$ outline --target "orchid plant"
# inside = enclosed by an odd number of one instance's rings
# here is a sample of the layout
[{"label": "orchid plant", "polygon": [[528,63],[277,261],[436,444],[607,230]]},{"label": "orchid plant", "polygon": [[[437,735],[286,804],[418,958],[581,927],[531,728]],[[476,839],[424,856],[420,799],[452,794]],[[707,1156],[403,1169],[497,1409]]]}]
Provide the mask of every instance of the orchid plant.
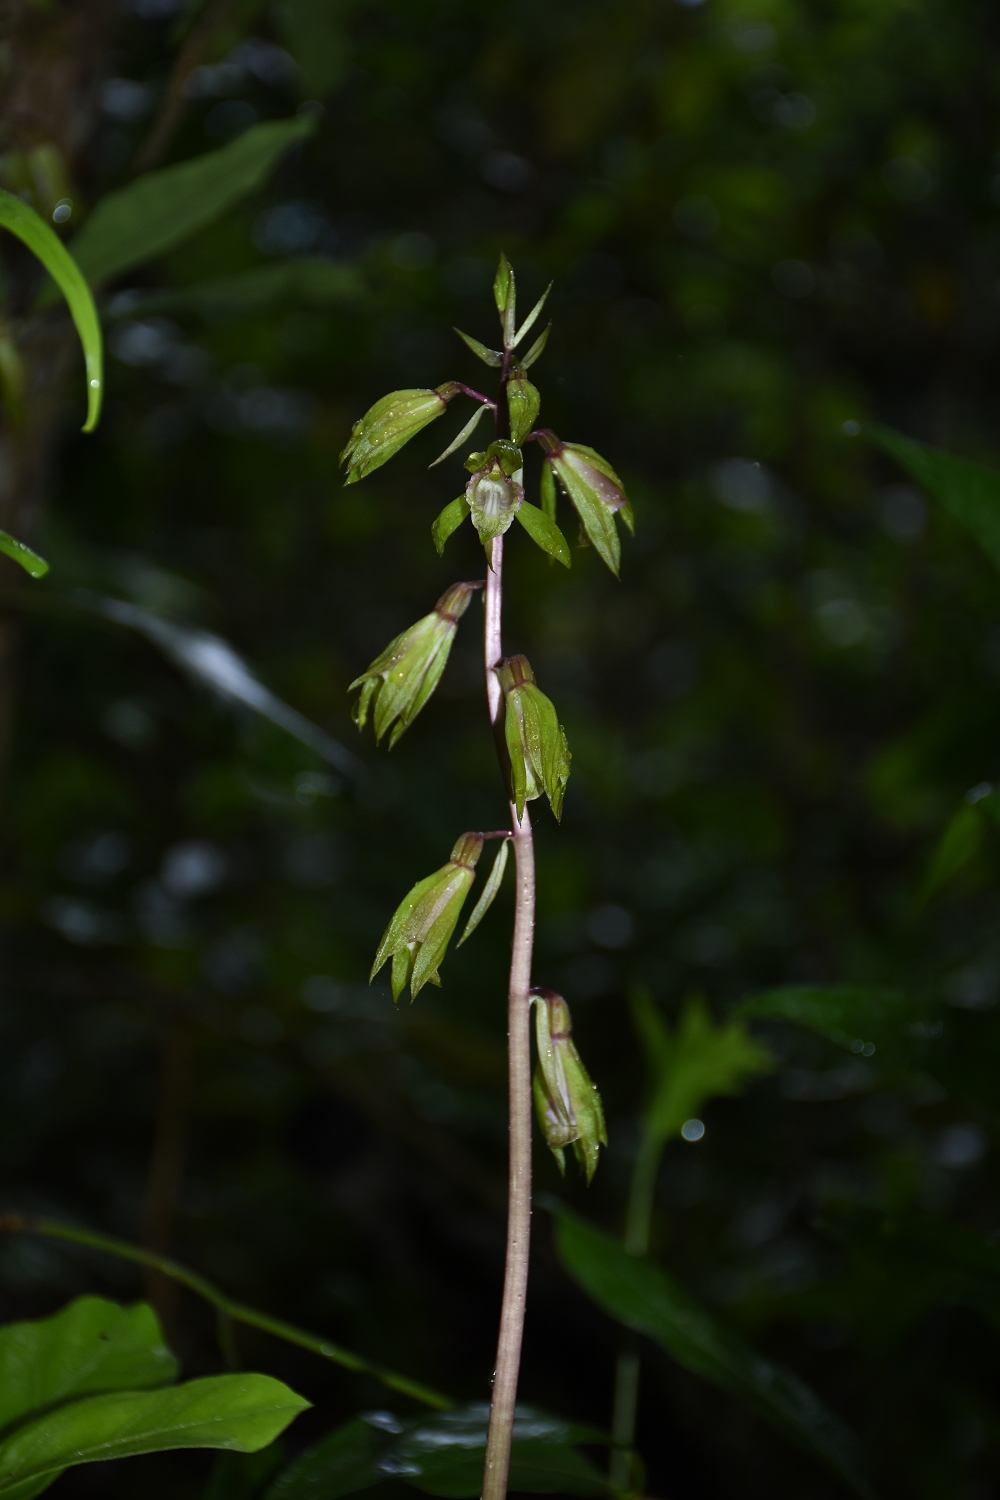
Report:
[{"label": "orchid plant", "polygon": [[[556,709],[540,688],[525,655],[503,656],[502,635],[504,536],[516,520],[540,548],[568,568],[572,555],[556,518],[560,490],[578,515],[581,536],[617,577],[621,561],[616,516],[632,531],[633,515],[623,484],[609,463],[588,446],[563,442],[549,429],[536,428],[541,396],[527,373],[546,348],[551,322],[521,355],[518,350],[543,313],[548,289],[518,327],[514,271],[502,254],[493,287],[503,344],[497,350],[456,329],[466,346],[500,377],[496,400],[460,382],[394,392],[378,401],[354,426],[342,456],[350,485],[372,473],[461,396],[472,399],[477,409],[434,464],[442,463],[465,446],[486,411],[493,414],[494,436],[485,449],[467,454],[465,491],[441,510],[430,530],[439,555],[456,529],[470,519],[486,552],[486,580],[453,584],[431,612],[393,640],[350,687],[361,690],[353,714],[360,729],[372,715],[377,742],[387,733],[393,746],[428,701],[444,669],[459,623],[476,592],[482,591],[486,699],[509,813],[509,827],[496,831],[463,833],[442,868],[414,884],[396,909],[375,955],[372,979],[390,959],[394,1001],[409,987],[412,1000],[427,983],[440,984],[440,969],[475,877],[485,841],[500,841],[493,867],[459,941],[464,942],[483,918],[500,886],[511,846],[516,860],[516,898],[508,990],[509,1174],[506,1264],[482,1492],[484,1500],[500,1500],[506,1494],[524,1318],[530,1238],[532,1101],[544,1139],[563,1170],[565,1148],[570,1145],[589,1183],[607,1139],[601,1100],[572,1041],[569,1007],[563,997],[531,984],[536,875],[529,803],[544,795],[558,821],[570,772],[571,754]],[[524,492],[523,448],[536,442],[543,454],[538,506]],[[533,1081],[529,1035],[534,1009],[538,1060]]]}]

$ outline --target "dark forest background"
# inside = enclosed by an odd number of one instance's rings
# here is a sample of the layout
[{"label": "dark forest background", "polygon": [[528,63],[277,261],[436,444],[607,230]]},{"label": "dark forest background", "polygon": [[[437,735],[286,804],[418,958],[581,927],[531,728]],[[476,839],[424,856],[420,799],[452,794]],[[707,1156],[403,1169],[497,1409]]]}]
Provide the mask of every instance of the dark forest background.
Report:
[{"label": "dark forest background", "polygon": [[[359,488],[343,490],[336,464],[353,420],[388,389],[480,377],[450,325],[493,340],[492,275],[501,246],[515,264],[525,308],[552,278],[553,336],[537,371],[545,424],[606,454],[627,483],[638,520],[618,584],[585,549],[567,575],[513,535],[505,632],[558,706],[575,755],[562,828],[541,816],[537,981],[564,992],[608,1114],[610,1147],[590,1190],[537,1147],[538,1185],[619,1234],[647,1076],[627,997],[643,986],[670,1020],[698,993],[721,1021],[748,994],[790,984],[896,987],[932,1012],[870,1055],[777,1023],[759,1029],[776,1063],[741,1096],[707,1105],[703,1140],[669,1145],[658,1186],[653,1255],[760,1348],[800,1372],[863,1439],[882,1495],[980,1500],[999,1494],[997,1109],[1000,849],[989,831],[956,880],[928,893],[933,850],[970,789],[988,793],[1000,750],[1000,577],[973,541],[856,432],[870,418],[987,463],[996,461],[1000,254],[1000,13],[978,0],[555,0],[487,9],[450,0],[304,0],[209,7],[183,91],[175,67],[197,16],[174,0],[7,5],[0,121],[7,187],[52,121],[74,219],[137,171],[213,150],[260,121],[304,114],[316,124],[259,189],[179,248],[102,289],[109,384],[101,427],[84,438],[78,358],[57,310],[29,317],[38,285],[19,246],[3,244],[10,337],[33,327],[37,418],[7,408],[0,460],[4,505],[53,567],[42,584],[3,573],[0,1198],[4,1207],[44,1212],[172,1252],[239,1296],[470,1400],[487,1397],[502,1271],[505,1182],[505,984],[510,894],[412,1008],[366,977],[377,938],[407,885],[442,862],[458,833],[502,820],[471,609],[436,697],[391,756],[352,729],[346,684],[455,579],[482,575],[470,527],[437,558],[428,527],[461,486],[460,467],[425,470],[446,439],[442,422]],[[681,1500],[843,1493],[835,1481],[720,1393],[647,1348],[638,1430],[651,1494]],[[559,1269],[547,1211],[538,1210],[521,1394],[545,1409],[607,1428],[619,1334]],[[8,1236],[0,1245],[0,1316],[41,1316],[85,1289],[129,1300],[145,1290],[131,1267],[45,1242]],[[289,1450],[386,1397],[378,1387],[243,1329],[240,1358],[283,1377],[317,1405],[286,1437]],[[214,694],[177,663],[193,628],[224,639],[275,696],[322,731],[312,745]],[[210,1460],[184,1455],[79,1471],[60,1481],[63,1494],[199,1495]],[[151,1293],[189,1374],[221,1368],[213,1321],[202,1305],[154,1280]],[[145,610],[115,624],[108,597]]]}]

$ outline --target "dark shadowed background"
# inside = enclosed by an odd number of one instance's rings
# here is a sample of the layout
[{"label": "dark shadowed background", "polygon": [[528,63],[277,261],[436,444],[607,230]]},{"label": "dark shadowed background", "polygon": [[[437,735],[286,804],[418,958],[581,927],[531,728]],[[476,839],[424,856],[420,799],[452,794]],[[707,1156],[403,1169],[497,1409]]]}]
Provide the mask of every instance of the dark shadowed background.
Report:
[{"label": "dark shadowed background", "polygon": [[[451,414],[360,487],[342,489],[336,462],[353,420],[388,389],[481,377],[450,325],[493,340],[492,274],[501,246],[515,264],[525,307],[552,278],[553,333],[537,374],[544,424],[607,455],[627,484],[638,520],[618,584],[587,549],[564,574],[516,532],[509,547],[506,648],[526,651],[565,724],[575,759],[561,829],[541,810],[537,981],[563,991],[608,1113],[610,1147],[590,1190],[537,1149],[538,1185],[619,1233],[646,1074],[627,995],[644,985],[668,1018],[700,992],[719,1017],[756,989],[837,982],[900,987],[942,1007],[906,1054],[859,1052],[776,1023],[761,1030],[777,1065],[740,1097],[708,1105],[703,1140],[669,1145],[659,1184],[652,1253],[709,1306],[811,1382],[863,1439],[882,1495],[984,1500],[998,1493],[998,1274],[983,1268],[973,1297],[941,1249],[959,1224],[986,1268],[996,1236],[1000,963],[994,833],[953,883],[925,899],[927,863],[963,797],[1000,771],[1000,578],[977,547],[851,425],[874,417],[925,441],[994,462],[1000,317],[1000,15],[977,0],[628,0],[478,7],[449,0],[344,0],[208,6],[216,17],[164,136],[150,146],[188,18],[178,0],[132,0],[120,6],[9,4],[3,181],[17,189],[20,156],[46,137],[17,107],[19,46],[59,93],[59,67],[79,68],[59,128],[74,219],[143,166],[196,157],[262,121],[304,112],[316,125],[259,189],[179,248],[103,289],[109,384],[100,429],[83,438],[80,365],[56,310],[31,326],[48,359],[34,427],[8,401],[0,486],[19,493],[19,529],[53,564],[44,583],[4,576],[0,1197],[4,1206],[49,1213],[171,1251],[240,1296],[470,1400],[487,1396],[502,1270],[505,1175],[505,984],[510,892],[412,1008],[366,977],[377,938],[407,886],[444,861],[457,834],[503,820],[471,606],[438,694],[390,756],[352,728],[346,684],[453,581],[483,574],[468,526],[437,557],[428,527],[465,479],[458,459],[425,469],[458,424]],[[638,1433],[653,1495],[678,1500],[843,1494],[837,1482],[722,1395],[647,1348]],[[618,1333],[560,1270],[539,1208],[522,1385],[526,1401],[607,1427]],[[84,1289],[128,1299],[144,1290],[132,1268],[43,1241],[0,1241],[0,1315],[39,1316]],[[215,694],[178,665],[193,627],[225,639],[272,694],[358,758],[358,769]],[[286,1437],[289,1450],[363,1408],[387,1404],[376,1385],[242,1330],[240,1358],[285,1378],[317,1405]],[[60,1482],[64,1494],[200,1495],[210,1460],[184,1456],[79,1471]],[[211,1316],[184,1293],[150,1287],[188,1373],[222,1368]],[[38,281],[18,245],[2,245],[12,337],[26,324]],[[109,619],[107,597],[146,611]]]}]

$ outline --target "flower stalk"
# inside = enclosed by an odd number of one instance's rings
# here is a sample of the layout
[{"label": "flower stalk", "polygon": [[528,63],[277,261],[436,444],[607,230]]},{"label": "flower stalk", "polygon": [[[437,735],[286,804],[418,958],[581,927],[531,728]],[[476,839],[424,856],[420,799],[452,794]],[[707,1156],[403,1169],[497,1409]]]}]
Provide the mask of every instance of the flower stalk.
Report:
[{"label": "flower stalk", "polygon": [[[461,616],[474,590],[484,586],[484,672],[488,709],[509,815],[509,830],[463,834],[444,867],[414,884],[393,915],[376,955],[372,978],[391,958],[393,999],[409,985],[414,998],[425,984],[441,984],[439,971],[471,887],[485,839],[503,840],[458,945],[476,930],[499,890],[511,847],[515,865],[515,908],[508,990],[509,1185],[505,1271],[481,1500],[504,1500],[507,1490],[526,1300],[530,1246],[533,1103],[537,1092],[540,1127],[560,1166],[570,1144],[589,1182],[606,1138],[601,1101],[572,1041],[568,1006],[559,995],[531,988],[537,876],[529,802],[544,795],[559,820],[572,758],[555,706],[540,690],[526,656],[504,656],[502,629],[505,536],[515,519],[547,556],[570,567],[570,549],[556,522],[557,482],[575,509],[585,536],[616,575],[621,556],[615,514],[631,529],[633,517],[621,482],[610,465],[590,448],[564,443],[546,429],[533,430],[542,399],[526,372],[543,353],[551,325],[546,326],[525,354],[515,351],[542,314],[547,290],[518,328],[514,272],[502,254],[493,289],[502,331],[502,347],[494,350],[456,329],[470,352],[500,374],[496,402],[460,382],[395,392],[375,404],[354,426],[343,456],[349,484],[370,474],[444,411],[455,396],[471,397],[478,409],[434,463],[441,463],[466,443],[483,411],[493,409],[496,435],[485,451],[468,454],[466,490],[442,510],[430,528],[436,552],[470,518],[488,562],[485,584],[455,584],[427,617],[396,638],[353,684],[362,690],[354,711],[359,727],[373,714],[377,741],[390,730],[390,747],[423,709],[441,676]],[[522,445],[536,441],[544,453],[538,506],[525,498]],[[531,1011],[538,1005],[539,1075],[533,1092],[531,1057]]]}]

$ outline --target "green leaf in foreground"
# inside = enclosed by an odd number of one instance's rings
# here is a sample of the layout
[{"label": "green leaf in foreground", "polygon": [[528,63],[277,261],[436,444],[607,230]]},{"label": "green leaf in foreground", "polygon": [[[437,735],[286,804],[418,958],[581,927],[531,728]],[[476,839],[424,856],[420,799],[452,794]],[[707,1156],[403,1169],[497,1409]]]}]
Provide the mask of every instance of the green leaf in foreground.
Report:
[{"label": "green leaf in foreground", "polygon": [[260,1374],[235,1374],[204,1378],[160,1391],[128,1391],[86,1397],[26,1423],[0,1444],[0,1495],[74,1465],[178,1448],[224,1448],[253,1452],[267,1445],[310,1403],[279,1381]]},{"label": "green leaf in foreground", "polygon": [[256,124],[226,146],[184,162],[144,174],[126,186],[104,197],[72,242],[73,256],[92,285],[100,284],[167,251],[224,214],[232,206],[260,186],[285,150],[311,133],[315,123],[309,117]]},{"label": "green leaf in foreground", "polygon": [[903,468],[958,521],[968,529],[995,565],[1000,569],[1000,472],[919,442],[878,424],[863,424],[862,433],[873,443],[896,459]]},{"label": "green leaf in foreground", "polygon": [[832,1468],[858,1494],[869,1498],[873,1494],[852,1435],[796,1375],[766,1361],[702,1307],[663,1271],[643,1258],[631,1256],[611,1238],[560,1209],[555,1228],[557,1250],[564,1268],[596,1303],[622,1324],[653,1339],[685,1368],[726,1391],[806,1451]]},{"label": "green leaf in foreground", "polygon": [[100,413],[103,390],[103,348],[100,324],[92,295],[83,271],[49,225],[31,208],[10,192],[0,189],[0,224],[21,240],[39,259],[64,295],[83,347],[86,370],[88,402],[87,418],[83,430],[88,433],[96,426]]},{"label": "green leaf in foreground", "polygon": [[48,562],[26,545],[0,529],[0,552],[15,561],[34,578],[42,578],[49,570]]},{"label": "green leaf in foreground", "polygon": [[49,1318],[8,1324],[0,1328],[0,1432],[33,1413],[72,1399],[112,1391],[146,1389],[171,1384],[177,1377],[177,1363],[164,1341],[156,1316],[147,1304],[124,1307],[99,1297],[80,1297]]},{"label": "green leaf in foreground", "polygon": [[544,510],[525,502],[516,513],[516,518],[536,544],[544,551],[568,568],[571,567],[571,556],[569,547],[560,529]]}]

